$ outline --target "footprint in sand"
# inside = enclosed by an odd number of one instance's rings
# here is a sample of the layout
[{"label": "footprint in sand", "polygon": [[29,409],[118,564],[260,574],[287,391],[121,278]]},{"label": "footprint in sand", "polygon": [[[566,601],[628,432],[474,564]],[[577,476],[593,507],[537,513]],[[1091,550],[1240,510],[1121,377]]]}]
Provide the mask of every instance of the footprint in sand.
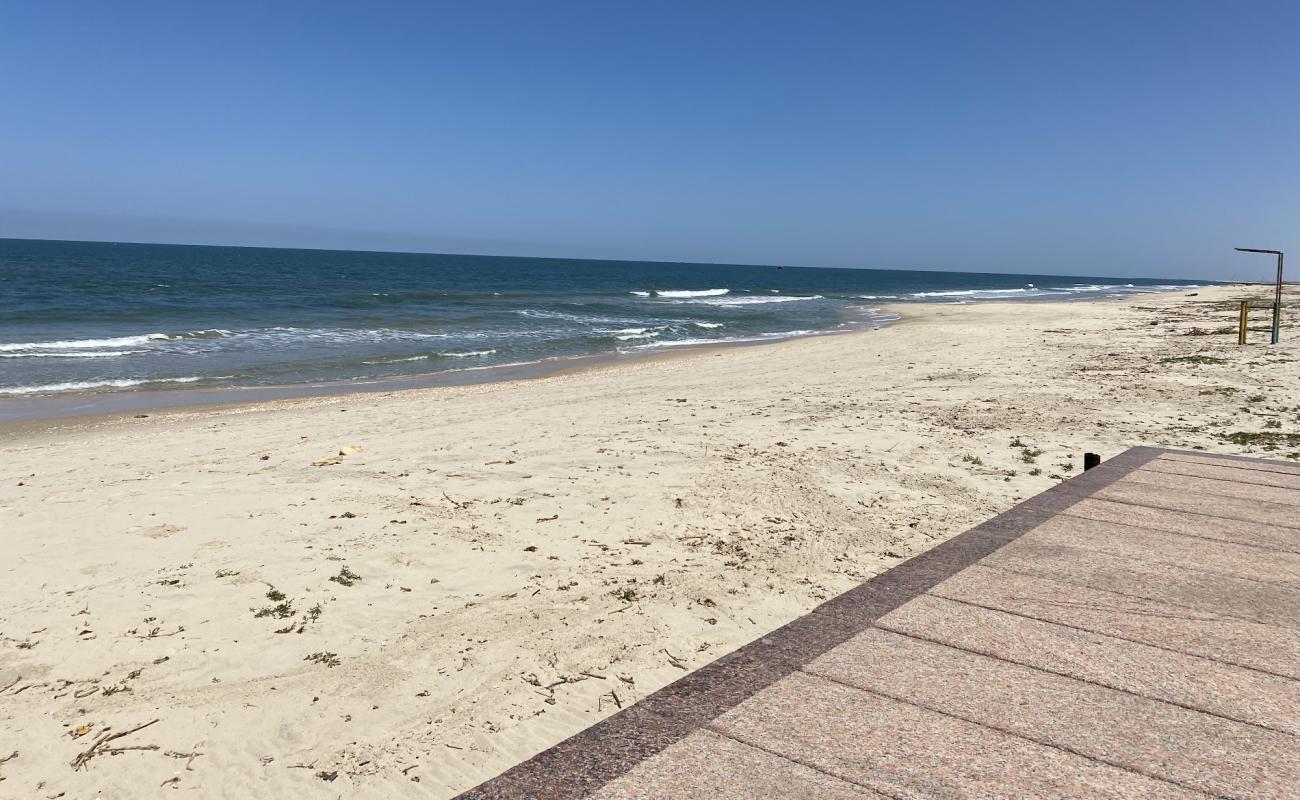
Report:
[{"label": "footprint in sand", "polygon": [[184,528],[179,526],[168,524],[162,524],[153,526],[132,529],[132,533],[155,539],[169,537],[184,530]]}]

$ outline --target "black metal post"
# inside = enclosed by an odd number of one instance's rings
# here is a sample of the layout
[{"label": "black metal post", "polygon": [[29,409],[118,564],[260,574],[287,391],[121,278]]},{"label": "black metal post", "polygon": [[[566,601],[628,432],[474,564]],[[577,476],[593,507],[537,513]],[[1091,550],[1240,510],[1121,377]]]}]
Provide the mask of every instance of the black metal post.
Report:
[{"label": "black metal post", "polygon": [[1281,301],[1282,293],[1283,271],[1283,260],[1284,256],[1282,252],[1277,252],[1277,271],[1271,342],[1275,346],[1279,341]]}]

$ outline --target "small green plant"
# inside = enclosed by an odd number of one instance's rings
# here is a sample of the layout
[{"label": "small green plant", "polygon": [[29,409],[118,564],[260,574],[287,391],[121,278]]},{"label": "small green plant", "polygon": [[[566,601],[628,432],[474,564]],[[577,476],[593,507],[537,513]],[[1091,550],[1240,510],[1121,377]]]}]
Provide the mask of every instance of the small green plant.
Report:
[{"label": "small green plant", "polygon": [[1267,401],[1267,396],[1260,394],[1251,395],[1246,398],[1247,402],[1252,403],[1261,403]]},{"label": "small green plant", "polygon": [[1159,363],[1178,363],[1201,364],[1224,364],[1228,363],[1227,359],[1209,356],[1199,355],[1191,355],[1187,356],[1181,356],[1169,357],[1161,359]]},{"label": "small green plant", "polygon": [[1013,448],[1022,448],[1027,447],[1018,435],[1011,440],[1010,445]]},{"label": "small green plant", "polygon": [[329,578],[330,581],[334,582],[346,587],[350,587],[363,578],[361,576],[353,572],[345,565],[344,565],[338,574]]},{"label": "small green plant", "polygon": [[1198,394],[1203,396],[1208,395],[1220,394],[1226,396],[1230,396],[1241,391],[1240,389],[1233,387],[1213,387],[1211,388],[1203,389],[1198,392]]},{"label": "small green plant", "polygon": [[969,454],[965,454],[961,457],[963,462],[972,464],[978,466],[983,464],[982,459],[978,456],[973,456]]},{"label": "small green plant", "polygon": [[633,602],[637,600],[639,596],[636,587],[628,586],[621,589],[617,589],[612,592],[613,596],[626,602]]},{"label": "small green plant", "polygon": [[330,668],[338,666],[342,663],[336,653],[323,651],[310,654],[305,656],[303,660],[323,665]]},{"label": "small green plant", "polygon": [[270,591],[267,591],[266,598],[274,602],[278,602],[286,599],[286,595],[273,587],[271,587]]},{"label": "small green plant", "polygon": [[256,611],[254,615],[257,618],[272,617],[280,619],[288,618],[293,616],[294,612],[291,602],[285,601],[273,606],[264,607]]},{"label": "small green plant", "polygon": [[1266,420],[1263,424],[1263,427],[1269,429],[1277,429],[1281,428],[1281,422],[1275,419]]},{"label": "small green plant", "polygon": [[1044,453],[1041,449],[1025,447],[1022,451],[1020,457],[1021,461],[1027,464],[1035,463],[1037,457]]},{"label": "small green plant", "polygon": [[1237,431],[1231,433],[1219,434],[1220,438],[1237,445],[1261,447],[1266,450],[1275,450],[1283,446],[1291,446],[1300,445],[1300,433],[1286,433],[1270,431],[1256,432]]},{"label": "small green plant", "polygon": [[1035,467],[1029,471],[1028,474],[1036,477],[1042,475],[1042,469],[1039,467]]},{"label": "small green plant", "polygon": [[301,616],[298,621],[289,623],[288,625],[275,631],[276,634],[281,634],[296,633],[300,634],[304,633],[308,624],[318,621],[323,612],[322,606],[318,603]]}]

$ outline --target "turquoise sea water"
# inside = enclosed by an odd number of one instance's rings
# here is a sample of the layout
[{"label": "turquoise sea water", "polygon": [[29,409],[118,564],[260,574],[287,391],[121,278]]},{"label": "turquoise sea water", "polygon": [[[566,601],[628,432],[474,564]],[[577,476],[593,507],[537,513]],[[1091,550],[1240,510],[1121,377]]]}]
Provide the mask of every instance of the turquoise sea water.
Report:
[{"label": "turquoise sea water", "polygon": [[993,300],[1077,299],[1192,287],[1188,281],[611,261],[16,240],[0,240],[0,398],[36,398],[78,393],[127,392],[174,388],[285,386],[379,380],[419,374],[486,368],[595,353],[633,353],[717,342],[756,342],[888,324],[894,317],[879,310],[880,305],[920,301],[960,303]]}]

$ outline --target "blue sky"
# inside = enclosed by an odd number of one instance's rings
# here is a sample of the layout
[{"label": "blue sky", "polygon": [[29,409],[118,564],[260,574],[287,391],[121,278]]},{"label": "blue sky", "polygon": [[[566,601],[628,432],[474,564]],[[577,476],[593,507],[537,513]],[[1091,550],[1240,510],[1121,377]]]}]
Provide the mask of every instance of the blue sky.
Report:
[{"label": "blue sky", "polygon": [[1266,278],[1268,264],[1230,252],[1235,245],[1300,249],[1300,49],[1300,2],[802,2],[144,3],[122,2],[4,3],[0,13],[0,236],[279,245],[830,266],[1234,278]]}]

